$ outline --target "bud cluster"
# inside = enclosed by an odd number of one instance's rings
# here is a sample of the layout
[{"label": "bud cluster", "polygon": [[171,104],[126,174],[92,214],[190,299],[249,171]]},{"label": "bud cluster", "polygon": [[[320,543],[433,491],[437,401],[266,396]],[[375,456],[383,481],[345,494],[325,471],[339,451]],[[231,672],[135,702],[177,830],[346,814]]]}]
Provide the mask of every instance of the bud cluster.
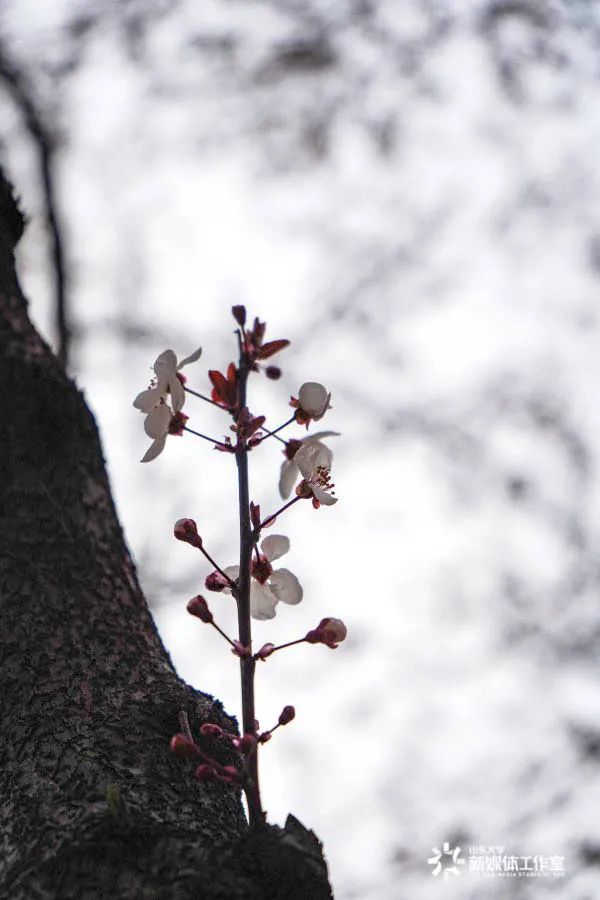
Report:
[{"label": "bud cluster", "polygon": [[[285,439],[279,434],[288,427],[306,426],[321,420],[331,407],[331,393],[319,382],[306,381],[291,399],[292,416],[276,428],[266,426],[266,417],[251,410],[246,399],[249,375],[263,370],[269,380],[277,381],[282,375],[280,367],[271,363],[271,358],[289,345],[288,339],[265,340],[266,324],[256,317],[250,326],[245,306],[239,304],[231,308],[236,327],[239,355],[237,363],[231,361],[224,371],[209,369],[210,397],[191,388],[179,369],[200,359],[201,349],[179,363],[173,350],[166,350],[155,360],[153,383],[135,399],[134,406],[146,415],[144,429],[154,441],[142,461],[154,459],[163,451],[167,435],[194,435],[212,444],[215,449],[235,455],[238,482],[241,543],[238,565],[221,566],[210,556],[193,518],[178,518],[173,530],[176,539],[201,551],[212,567],[205,579],[206,591],[230,596],[237,606],[238,636],[229,636],[219,625],[204,596],[198,594],[187,602],[188,614],[217,631],[239,662],[241,683],[243,724],[241,735],[228,732],[215,722],[203,722],[195,739],[183,713],[180,717],[181,730],[171,738],[170,749],[175,756],[195,761],[194,777],[200,781],[214,780],[242,787],[246,797],[251,825],[264,821],[259,789],[257,756],[259,746],[271,741],[274,731],[291,723],[296,715],[294,706],[284,706],[273,728],[260,732],[254,709],[254,675],[257,662],[264,662],[276,652],[300,644],[322,644],[334,650],[347,638],[346,625],[339,619],[327,616],[303,636],[283,644],[264,643],[256,653],[253,649],[251,619],[272,620],[280,604],[294,606],[303,600],[303,589],[296,575],[276,562],[290,550],[290,539],[282,534],[262,534],[299,500],[310,499],[315,509],[337,503],[331,476],[333,453],[321,439],[338,433],[323,432]],[[272,446],[277,441],[283,444],[284,459],[279,478],[279,489],[284,505],[263,517],[260,504],[249,500],[248,452],[270,441]],[[188,395],[204,400],[231,416],[230,434],[218,440],[189,427],[182,408]]]}]

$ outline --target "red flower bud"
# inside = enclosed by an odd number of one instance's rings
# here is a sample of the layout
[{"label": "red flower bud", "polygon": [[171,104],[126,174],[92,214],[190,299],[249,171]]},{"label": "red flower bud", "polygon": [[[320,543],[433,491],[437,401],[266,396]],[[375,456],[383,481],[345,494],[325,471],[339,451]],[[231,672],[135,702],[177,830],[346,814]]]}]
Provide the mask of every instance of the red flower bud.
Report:
[{"label": "red flower bud", "polygon": [[246,322],[246,310],[245,306],[241,305],[234,305],[232,308],[232,312],[233,316],[236,321],[240,326],[244,326]]},{"label": "red flower bud", "polygon": [[245,658],[250,656],[251,654],[250,648],[244,645],[238,640],[233,639],[233,648],[231,652],[241,658]]},{"label": "red flower bud", "polygon": [[202,545],[202,540],[197,531],[197,526],[194,520],[187,518],[184,518],[177,520],[174,526],[174,536],[181,541],[189,543],[193,546],[200,548]]},{"label": "red flower bud", "polygon": [[278,722],[280,726],[284,726],[292,721],[295,717],[295,710],[293,706],[285,706],[280,715]]},{"label": "red flower bud", "polygon": [[272,736],[271,732],[267,731],[259,735],[258,740],[261,743],[265,743],[271,740]]},{"label": "red flower bud", "polygon": [[321,620],[317,628],[308,632],[304,640],[310,643],[322,643],[333,649],[337,648],[338,644],[344,641],[347,635],[347,629],[343,622],[338,619],[329,617]]},{"label": "red flower bud", "polygon": [[278,367],[273,365],[269,365],[265,371],[267,377],[272,380],[277,380],[281,377],[282,373],[281,369]]},{"label": "red flower bud", "polygon": [[170,751],[179,757],[186,758],[192,757],[197,755],[197,748],[194,742],[189,739],[185,734],[175,734],[170,741]]},{"label": "red flower bud", "polygon": [[203,622],[208,624],[213,622],[213,616],[208,607],[206,600],[200,595],[198,595],[190,600],[187,605],[187,611],[192,615],[199,618]]},{"label": "red flower bud", "polygon": [[223,729],[219,725],[211,723],[205,723],[200,727],[200,732],[203,736],[212,737],[219,737],[223,735]]},{"label": "red flower bud", "polygon": [[260,505],[254,504],[251,500],[250,505],[250,516],[253,527],[256,529],[260,526],[261,519],[260,514]]},{"label": "red flower bud", "polygon": [[220,573],[215,571],[208,575],[205,581],[205,585],[206,589],[215,592],[222,592],[226,587],[230,586],[230,582]]}]

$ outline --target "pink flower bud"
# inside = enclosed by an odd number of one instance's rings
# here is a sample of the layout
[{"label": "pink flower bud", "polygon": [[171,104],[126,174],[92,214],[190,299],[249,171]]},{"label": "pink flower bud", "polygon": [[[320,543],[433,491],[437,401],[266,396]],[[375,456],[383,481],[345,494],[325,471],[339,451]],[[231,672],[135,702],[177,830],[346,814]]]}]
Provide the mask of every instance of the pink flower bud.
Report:
[{"label": "pink flower bud", "polygon": [[285,706],[280,715],[278,721],[279,725],[284,726],[292,721],[295,717],[295,710],[293,706]]},{"label": "pink flower bud", "polygon": [[272,736],[271,732],[267,731],[259,735],[258,740],[258,742],[263,743],[265,743],[271,740]]},{"label": "pink flower bud", "polygon": [[267,377],[272,380],[277,380],[281,377],[282,371],[278,366],[273,365],[269,365],[265,371]]},{"label": "pink flower bud", "polygon": [[254,504],[251,500],[250,505],[250,516],[253,527],[257,530],[260,525],[261,520],[260,509],[260,505]]},{"label": "pink flower bud", "polygon": [[202,546],[202,540],[197,531],[197,527],[194,520],[187,518],[183,518],[178,520],[177,520],[174,526],[174,536],[181,541],[189,543],[198,548]]},{"label": "pink flower bud", "polygon": [[241,658],[245,658],[250,656],[251,654],[250,648],[244,645],[238,640],[233,639],[233,648],[231,652]]},{"label": "pink flower bud", "polygon": [[234,305],[232,308],[232,313],[235,320],[240,326],[244,326],[246,322],[246,310],[245,306],[241,305]]},{"label": "pink flower bud", "polygon": [[266,658],[272,654],[275,648],[275,645],[271,643],[266,643],[256,654],[257,659],[266,660]]},{"label": "pink flower bud", "polygon": [[200,727],[200,732],[203,736],[212,737],[219,737],[223,735],[223,729],[219,725],[211,723],[205,723]]},{"label": "pink flower bud", "polygon": [[197,595],[188,602],[187,607],[187,611],[192,615],[199,618],[203,622],[208,624],[213,622],[213,616],[208,607],[206,600],[201,595]]},{"label": "pink flower bud", "polygon": [[309,631],[305,637],[305,641],[312,643],[322,643],[335,650],[338,644],[344,641],[347,635],[347,630],[345,624],[339,619],[329,617],[321,620],[317,628]]},{"label": "pink flower bud", "polygon": [[197,753],[197,748],[193,741],[191,741],[185,734],[175,734],[170,741],[170,751],[179,757],[185,758],[194,757]]},{"label": "pink flower bud", "polygon": [[214,767],[210,765],[204,763],[197,767],[194,773],[194,777],[198,780],[204,781],[213,779],[218,775]]},{"label": "pink flower bud", "polygon": [[205,585],[206,589],[215,592],[222,592],[225,588],[230,586],[230,582],[220,573],[215,571],[208,575],[205,581]]}]

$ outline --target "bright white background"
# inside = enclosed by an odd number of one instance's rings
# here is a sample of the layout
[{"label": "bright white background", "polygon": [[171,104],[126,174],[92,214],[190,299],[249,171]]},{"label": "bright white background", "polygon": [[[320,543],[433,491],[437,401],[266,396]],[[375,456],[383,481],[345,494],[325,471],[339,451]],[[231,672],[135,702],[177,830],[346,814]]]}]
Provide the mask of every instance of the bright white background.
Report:
[{"label": "bright white background", "polygon": [[[213,556],[230,565],[237,553],[234,462],[190,436],[169,440],[165,454],[145,467],[138,462],[148,443],[131,400],[147,384],[155,355],[169,345],[182,357],[202,343],[205,356],[188,374],[190,386],[207,391],[206,369],[223,368],[235,354],[230,306],[239,302],[268,322],[268,338],[289,337],[280,383],[256,379],[250,401],[274,426],[287,417],[287,400],[303,380],[321,380],[332,392],[333,408],[321,425],[344,433],[333,441],[339,505],[316,512],[302,503],[277,524],[293,543],[285,561],[305,585],[305,601],[256,628],[258,642],[292,639],[329,614],[345,619],[351,636],[335,654],[322,647],[295,648],[260,667],[258,686],[260,723],[270,725],[284,704],[295,704],[298,718],[263,750],[263,788],[270,819],[281,824],[290,810],[324,841],[338,899],[562,897],[577,900],[596,897],[600,851],[600,748],[598,507],[600,446],[598,280],[600,269],[598,3],[536,3],[537,14],[491,14],[489,2],[339,5],[208,2],[111,6],[24,0],[4,5],[0,19],[2,38],[34,84],[38,102],[62,140],[58,172],[77,336],[71,368],[98,420],[119,512],[164,641],[182,677],[237,711],[237,666],[215,634],[189,618],[184,606],[209,572],[199,555],[170,537],[175,518],[193,516]],[[15,106],[0,96],[1,149],[31,219],[18,264],[35,322],[53,340],[47,250],[34,154]],[[426,867],[432,847],[444,841],[505,847],[508,853],[564,855],[567,879],[481,880],[469,872],[442,884]],[[269,442],[252,457],[252,494],[267,511],[278,506],[279,445]],[[191,427],[222,436],[219,413],[190,398]],[[231,601],[213,594],[212,605],[224,627],[234,628]]]}]

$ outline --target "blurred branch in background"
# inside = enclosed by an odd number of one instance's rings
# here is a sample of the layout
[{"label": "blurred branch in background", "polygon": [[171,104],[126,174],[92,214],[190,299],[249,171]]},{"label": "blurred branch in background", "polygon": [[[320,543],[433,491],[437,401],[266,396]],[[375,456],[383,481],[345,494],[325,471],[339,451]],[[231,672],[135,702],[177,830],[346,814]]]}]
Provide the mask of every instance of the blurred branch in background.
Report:
[{"label": "blurred branch in background", "polygon": [[55,172],[55,159],[56,143],[49,127],[44,123],[42,115],[37,108],[32,96],[33,92],[27,84],[26,79],[9,58],[4,47],[0,45],[0,78],[20,111],[27,129],[36,147],[46,220],[50,237],[50,253],[54,284],[55,306],[54,312],[57,341],[57,356],[64,366],[68,365],[70,337],[68,293],[68,278],[66,270],[64,244],[57,195]]}]

